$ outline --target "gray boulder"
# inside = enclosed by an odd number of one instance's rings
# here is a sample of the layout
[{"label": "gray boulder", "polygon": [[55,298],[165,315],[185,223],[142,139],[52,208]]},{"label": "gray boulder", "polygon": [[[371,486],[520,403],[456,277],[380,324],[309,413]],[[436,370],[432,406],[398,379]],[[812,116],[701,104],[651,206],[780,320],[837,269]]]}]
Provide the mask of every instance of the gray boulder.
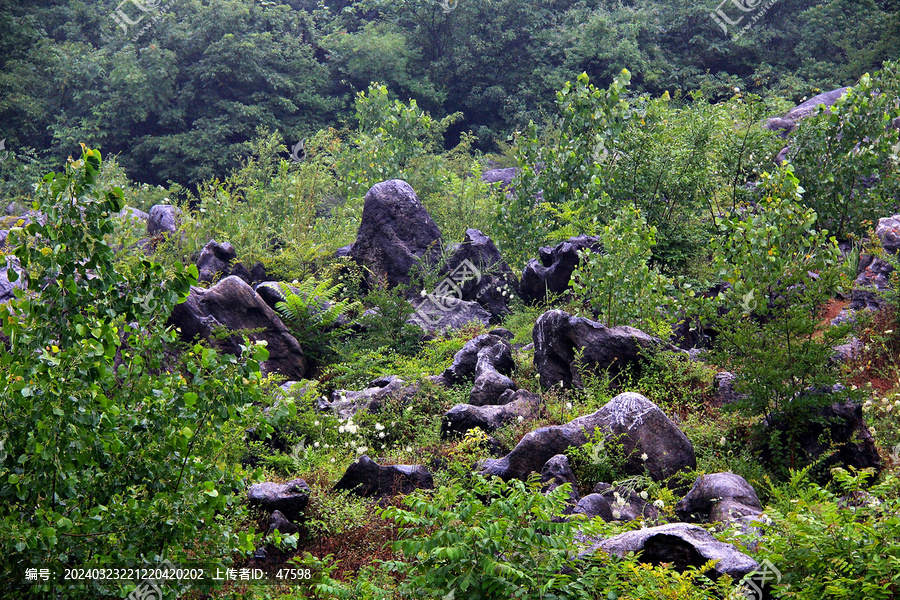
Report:
[{"label": "gray boulder", "polygon": [[425,332],[429,334],[438,334],[459,329],[472,322],[476,322],[486,326],[491,323],[491,314],[476,302],[472,301],[459,300],[454,297],[432,297],[420,298],[411,301],[415,311],[409,318],[407,322],[417,325]]},{"label": "gray boulder", "polygon": [[273,534],[276,529],[282,534],[291,534],[299,532],[299,527],[293,523],[279,510],[275,510],[271,515],[268,522],[267,536]]},{"label": "gray boulder", "polygon": [[542,387],[548,388],[562,382],[565,387],[583,388],[583,384],[575,364],[577,350],[582,350],[582,366],[594,371],[606,370],[614,377],[630,366],[637,365],[642,350],[653,348],[669,348],[668,344],[637,329],[625,326],[608,328],[594,321],[579,317],[575,317],[561,310],[550,310],[539,317],[533,331],[534,353],[534,364],[539,374]]},{"label": "gray boulder", "polygon": [[541,401],[541,397],[526,390],[519,390],[515,392],[510,390],[501,397],[502,404],[482,406],[474,406],[470,404],[458,404],[445,413],[441,422],[441,437],[445,439],[462,437],[465,433],[478,427],[487,433],[491,433],[506,424],[516,421],[520,415],[524,419],[531,418],[538,414]]},{"label": "gray boulder", "polygon": [[345,419],[352,417],[359,411],[364,410],[373,413],[379,412],[385,402],[394,397],[399,397],[402,402],[408,402],[419,388],[415,385],[408,386],[402,379],[392,375],[371,381],[367,388],[361,391],[343,390],[335,390],[332,394],[329,402],[321,404],[320,409],[333,411],[336,416]]},{"label": "gray boulder", "polygon": [[153,236],[160,234],[174,234],[177,230],[180,224],[180,220],[181,210],[174,206],[161,204],[151,207],[147,222],[147,231],[148,235]]},{"label": "gray boulder", "polygon": [[696,525],[681,523],[673,523],[623,533],[595,544],[579,556],[593,555],[599,550],[621,557],[626,555],[630,552],[641,553],[641,561],[657,565],[665,563],[673,565],[676,570],[682,572],[691,566],[700,567],[710,560],[716,560],[715,572],[721,575],[727,575],[737,581],[759,568],[759,564],[753,559],[737,550],[733,545],[719,542],[706,530]]},{"label": "gray boulder", "polygon": [[520,295],[524,301],[529,303],[542,302],[546,297],[547,293],[561,294],[568,289],[572,274],[580,261],[579,252],[588,249],[598,252],[602,250],[602,245],[596,236],[581,235],[572,238],[553,247],[540,247],[539,252],[539,260],[533,259],[529,261],[524,270],[520,286]]},{"label": "gray boulder", "polygon": [[138,223],[142,222],[145,223],[149,221],[149,214],[136,208],[125,206],[117,215],[121,220],[130,219]]},{"label": "gray boulder", "polygon": [[621,445],[625,461],[621,468],[630,475],[647,474],[657,481],[665,480],[683,469],[696,468],[696,457],[691,443],[684,434],[657,406],[641,395],[633,393],[624,393],[617,396],[595,413],[580,417],[564,425],[540,428],[525,435],[508,455],[500,459],[488,459],[481,465],[484,475],[494,475],[506,479],[526,479],[532,471],[538,472],[547,461],[555,455],[564,453],[569,447],[583,445],[597,435]]},{"label": "gray boulder", "polygon": [[422,261],[428,264],[437,264],[441,250],[441,232],[408,183],[395,179],[375,184],[366,194],[358,233],[349,255],[369,270],[368,283],[374,288],[380,281],[392,287],[401,283],[410,283],[409,274],[414,265]]},{"label": "gray boulder", "polygon": [[756,516],[762,514],[762,506],[753,487],[743,477],[730,473],[716,473],[698,477],[689,492],[676,506],[676,513],[683,521],[698,522],[718,522],[727,523],[745,516]]},{"label": "gray boulder", "polygon": [[614,488],[610,485],[605,483],[598,483],[595,487],[593,493],[586,495],[579,501],[574,510],[575,514],[584,514],[589,517],[601,517],[605,522],[618,521],[628,521],[641,518],[653,521],[657,521],[659,514],[657,508],[652,504],[633,491],[622,488]]},{"label": "gray boulder", "polygon": [[303,479],[296,479],[285,483],[268,482],[251,485],[248,491],[248,501],[251,506],[257,506],[268,512],[280,511],[289,521],[296,521],[308,504],[310,493],[310,488]]},{"label": "gray boulder", "polygon": [[[23,290],[26,288],[25,277],[25,273],[21,268],[18,260],[15,256],[7,255],[3,265],[0,269],[0,303],[4,303],[15,298],[15,289]],[[9,276],[10,272],[14,272],[16,281],[10,281]]]},{"label": "gray boulder", "polygon": [[789,111],[782,117],[771,118],[764,127],[777,132],[782,132],[780,137],[785,137],[796,129],[797,123],[807,117],[816,114],[819,105],[824,105],[827,113],[836,101],[846,93],[849,87],[844,87],[837,89],[821,93],[798,105]]},{"label": "gray boulder", "polygon": [[506,168],[493,169],[482,172],[481,181],[490,185],[495,185],[504,191],[513,191],[512,183],[518,171],[516,167]]},{"label": "gray boulder", "polygon": [[398,465],[382,466],[364,455],[351,464],[333,489],[337,491],[348,490],[355,494],[365,497],[392,497],[399,494],[408,494],[417,488],[430,489],[434,487],[433,478],[430,472],[421,465]]},{"label": "gray boulder", "polygon": [[504,260],[492,240],[477,229],[467,229],[464,241],[456,246],[452,254],[440,272],[445,281],[450,280],[458,289],[458,296],[463,300],[477,302],[491,314],[491,321],[496,322],[509,312],[508,304],[514,294],[517,295],[519,286],[518,279]]},{"label": "gray boulder", "polygon": [[[259,366],[264,374],[276,372],[294,380],[303,379],[307,373],[307,360],[300,345],[277,315],[247,283],[235,276],[228,276],[207,291],[193,286],[186,302],[175,306],[167,324],[180,328],[180,336],[188,342],[196,336],[210,337],[216,328],[221,327],[233,332],[245,330],[262,330],[248,335],[251,341],[266,340],[269,358]],[[221,350],[235,353],[239,352],[239,340],[235,335],[229,339],[214,342]]]},{"label": "gray boulder", "polygon": [[[512,355],[512,348],[508,339],[502,336],[490,334],[483,334],[467,342],[460,351],[455,354],[452,364],[441,374],[440,378],[445,385],[452,386],[462,382],[474,379],[479,373],[478,368],[481,363],[482,373],[488,361],[493,370],[504,375],[511,375],[515,365]],[[481,353],[484,349],[489,349],[489,352]]]},{"label": "gray boulder", "polygon": [[542,486],[542,492],[548,493],[567,483],[570,484],[569,497],[569,505],[564,513],[572,513],[580,498],[576,477],[572,469],[567,456],[563,454],[559,454],[547,461],[541,470],[540,475]]},{"label": "gray boulder", "polygon": [[[782,444],[786,447],[788,443],[788,428],[794,428],[793,437],[800,451],[799,462],[809,464],[827,455],[817,466],[817,471],[823,473],[819,478],[822,482],[826,481],[832,467],[839,466],[846,468],[853,467],[858,470],[873,468],[877,476],[881,470],[883,463],[874,439],[864,419],[861,406],[852,401],[834,403],[823,408],[812,418],[804,420],[799,432],[795,423],[788,423],[784,417],[776,415],[766,422],[766,427],[780,434],[782,438]],[[767,452],[763,458],[777,464],[783,464],[784,458]]]},{"label": "gray boulder", "polygon": [[218,277],[230,275],[229,269],[232,262],[236,259],[237,254],[231,243],[225,242],[220,244],[214,240],[210,240],[202,250],[196,264],[199,274],[198,281],[208,283],[213,281]]},{"label": "gray boulder", "polygon": [[719,372],[714,376],[713,387],[717,403],[724,405],[733,403],[740,400],[745,399],[745,395],[737,393],[734,388],[736,377],[733,373],[727,372]]}]

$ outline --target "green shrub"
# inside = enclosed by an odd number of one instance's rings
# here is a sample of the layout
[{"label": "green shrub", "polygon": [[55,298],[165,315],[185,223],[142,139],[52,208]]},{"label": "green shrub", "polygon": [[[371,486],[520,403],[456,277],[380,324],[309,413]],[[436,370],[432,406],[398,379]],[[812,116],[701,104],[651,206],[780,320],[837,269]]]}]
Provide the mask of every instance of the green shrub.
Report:
[{"label": "green shrub", "polygon": [[46,225],[36,222],[12,232],[16,256],[26,272],[28,289],[2,308],[3,330],[10,343],[0,360],[5,375],[0,383],[0,410],[5,428],[0,458],[0,542],[6,550],[0,562],[0,586],[26,597],[82,598],[119,593],[120,582],[87,584],[90,589],[39,582],[22,589],[24,568],[38,566],[59,570],[66,566],[144,566],[168,559],[176,563],[198,556],[219,560],[237,550],[252,550],[251,538],[235,532],[232,520],[241,520],[242,473],[222,460],[251,424],[264,434],[272,429],[259,419],[260,377],[257,363],[268,356],[263,345],[247,347],[242,357],[222,355],[198,344],[177,357],[174,351],[176,334],[162,325],[175,303],[185,298],[198,273],[192,266],[167,279],[161,266],[144,258],[129,280],[116,271],[112,250],[103,240],[114,229],[109,217],[124,205],[121,189],[105,190],[97,182],[102,160],[98,152],[85,148],[80,159],[67,164],[65,172],[46,176],[40,190]]},{"label": "green shrub", "polygon": [[821,112],[802,121],[791,145],[790,159],[806,191],[803,203],[818,213],[821,226],[827,228],[840,239],[864,236],[867,227],[883,216],[891,214],[900,196],[897,154],[899,131],[891,126],[891,120],[900,117],[900,107],[896,100],[900,91],[900,62],[887,62],[874,75],[864,74],[846,94],[835,102],[828,113]]},{"label": "green shrub", "polygon": [[606,537],[616,532],[618,527],[598,520],[583,522],[573,518],[563,520],[555,519],[565,506],[569,491],[568,483],[545,495],[540,493],[538,480],[504,482],[497,478],[490,481],[475,475],[470,489],[457,483],[436,490],[430,498],[417,493],[404,499],[405,508],[388,508],[381,513],[400,527],[400,539],[393,546],[407,558],[386,563],[386,567],[407,576],[400,584],[399,598],[465,598],[491,600],[514,598],[555,599],[634,598],[710,599],[722,597],[732,588],[726,576],[714,583],[702,574],[712,569],[713,563],[679,574],[670,568],[641,565],[633,555],[621,559],[606,554],[576,561],[574,534],[580,528],[590,535]]},{"label": "green shrub", "polygon": [[333,286],[327,281],[318,281],[311,276],[295,286],[296,294],[290,285],[283,283],[279,285],[284,300],[276,304],[276,308],[284,321],[309,356],[314,360],[320,362],[334,351],[333,345],[347,327],[340,322],[358,309],[359,303],[348,300],[334,300],[339,286]]},{"label": "green shrub", "polygon": [[751,539],[759,544],[757,560],[767,559],[781,570],[781,580],[774,588],[775,598],[803,600],[828,600],[864,598],[875,600],[893,600],[900,587],[900,485],[896,477],[889,476],[879,484],[869,487],[870,472],[852,475],[842,469],[835,469],[834,474],[841,496],[809,482],[806,471],[793,472],[788,484],[772,489],[772,501],[765,511],[770,524],[765,528],[773,534]]},{"label": "green shrub", "polygon": [[724,236],[713,242],[714,270],[720,280],[732,286],[713,298],[695,298],[706,311],[706,317],[719,331],[714,359],[716,364],[738,373],[737,390],[748,397],[729,406],[745,410],[747,414],[771,417],[780,413],[791,425],[791,435],[815,409],[832,402],[831,386],[839,380],[839,373],[831,366],[832,346],[847,331],[837,328],[819,329],[818,309],[837,289],[840,279],[837,267],[840,255],[833,237],[825,230],[815,230],[816,213],[798,204],[800,192],[798,181],[789,166],[775,175],[764,174],[761,204],[743,216],[737,215],[721,224]]},{"label": "green shrub", "polygon": [[537,249],[559,225],[552,219],[552,212],[536,203],[536,197],[542,196],[544,205],[557,206],[569,203],[588,212],[594,222],[603,222],[603,215],[608,212],[607,196],[601,193],[603,186],[600,162],[608,144],[622,132],[629,116],[628,104],[623,97],[630,79],[630,73],[624,69],[607,90],[596,88],[585,73],[580,74],[575,83],[568,82],[557,94],[556,104],[558,115],[543,140],[534,122],[530,124],[527,133],[518,139],[518,173],[515,183],[515,195],[513,199],[498,206],[498,241],[513,265],[519,264],[534,253]]},{"label": "green shrub", "polygon": [[576,296],[588,303],[606,326],[631,325],[642,329],[654,335],[667,336],[671,327],[667,316],[663,311],[669,302],[666,292],[673,283],[649,264],[655,240],[656,228],[647,224],[640,211],[632,205],[626,205],[620,209],[610,223],[601,229],[600,237],[603,248],[599,253],[587,250],[580,253],[581,259],[573,274],[572,286]]}]

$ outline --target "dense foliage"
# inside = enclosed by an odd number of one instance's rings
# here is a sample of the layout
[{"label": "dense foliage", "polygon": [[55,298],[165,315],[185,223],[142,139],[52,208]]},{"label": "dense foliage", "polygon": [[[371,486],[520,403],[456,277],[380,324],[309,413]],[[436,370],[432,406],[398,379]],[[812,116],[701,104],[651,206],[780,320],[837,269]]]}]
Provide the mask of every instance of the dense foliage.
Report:
[{"label": "dense foliage", "polygon": [[[642,392],[678,423],[695,448],[698,469],[665,483],[626,473],[620,440],[600,440],[567,450],[582,494],[601,481],[635,493],[671,520],[685,484],[702,474],[731,471],[753,484],[766,510],[765,537],[718,529],[714,535],[781,569],[775,598],[896,598],[899,584],[896,465],[900,464],[900,275],[876,316],[855,315],[859,354],[846,366],[833,361],[833,348],[851,329],[827,324],[861,261],[859,244],[843,257],[838,242],[857,241],[898,203],[897,62],[900,27],[897,4],[875,0],[777,0],[725,33],[710,16],[713,6],[669,0],[579,2],[307,0],[15,1],[0,7],[0,199],[17,201],[0,220],[2,275],[23,287],[0,310],[0,597],[126,597],[138,581],[59,586],[59,567],[157,565],[164,560],[245,565],[258,560],[310,569],[309,580],[265,587],[239,583],[225,589],[193,590],[186,597],[295,599],[514,598],[704,599],[744,597],[740,582],[712,578],[712,563],[680,572],[636,556],[575,558],[592,540],[655,524],[645,517],[629,522],[567,517],[569,484],[545,494],[536,481],[501,481],[472,474],[480,461],[516,445],[529,432],[595,412],[621,391]],[[583,252],[569,292],[528,307],[507,291],[510,312],[500,322],[426,336],[410,321],[410,298],[441,280],[439,266],[418,265],[408,286],[366,286],[367,267],[334,252],[356,239],[366,190],[379,180],[406,178],[442,232],[445,257],[472,227],[489,236],[516,275],[541,247],[582,233],[599,237],[597,250]],[[165,320],[197,283],[196,254],[212,239],[230,242],[247,268],[259,261],[284,294],[278,312],[311,359],[310,378],[289,388],[259,372],[267,349],[245,341],[237,357],[219,353],[206,341],[181,342]],[[669,338],[673,328],[710,346],[692,353],[646,351],[633,371],[583,373],[584,390],[540,389],[531,343],[535,320],[550,307]],[[441,437],[441,420],[448,409],[470,399],[471,381],[445,387],[434,382],[467,342],[498,324],[512,332],[513,383],[541,395],[538,408],[491,431],[472,430],[459,440]],[[778,453],[825,403],[866,394],[863,413],[886,467],[878,476],[833,471],[829,482],[801,453]],[[379,502],[333,489],[350,464],[365,454],[383,464],[426,464],[435,488]],[[301,478],[310,483],[310,501],[292,534],[269,528],[268,515],[247,508],[247,485]],[[843,84],[854,88],[830,110],[807,118],[787,141],[760,125],[805,96]],[[404,379],[405,390],[349,417],[320,409],[390,374]],[[144,210],[163,202],[180,209],[176,236],[148,236],[145,221],[120,214],[126,204]],[[717,371],[728,368],[743,398],[722,411],[712,383]],[[519,166],[511,188],[490,187],[479,176],[494,166]],[[26,568],[53,567],[53,581],[25,581]],[[765,429],[777,420],[788,423],[786,439]],[[71,153],[64,172],[40,176]]]},{"label": "dense foliage", "polygon": [[413,97],[438,120],[458,112],[463,117],[448,133],[474,132],[482,149],[492,149],[512,131],[552,110],[553,92],[582,72],[605,86],[628,67],[635,91],[678,96],[700,88],[717,101],[729,97],[735,89],[798,100],[820,90],[851,84],[860,74],[899,54],[900,26],[896,4],[881,0],[779,0],[744,16],[742,28],[753,18],[752,27],[724,32],[710,15],[716,8],[712,2],[590,0],[461,2],[350,0],[324,2],[232,0],[180,0],[176,2],[99,2],[10,0],[0,10],[0,137],[15,154],[16,166],[4,165],[5,176],[24,186],[28,178],[9,174],[42,157],[45,167],[76,151],[79,141],[118,155],[131,178],[159,185],[169,180],[195,185],[238,164],[259,125],[278,132],[283,143],[291,147],[320,128],[350,117],[355,96],[377,80],[402,101]]},{"label": "dense foliage", "polygon": [[[242,488],[238,471],[228,459],[230,446],[242,438],[242,427],[257,421],[252,403],[260,398],[259,360],[266,358],[265,347],[246,347],[244,357],[224,356],[198,344],[177,358],[173,355],[176,333],[164,327],[165,317],[196,280],[196,267],[184,269],[167,278],[161,266],[145,258],[136,273],[124,278],[104,237],[112,232],[111,215],[123,208],[122,190],[99,187],[100,153],[86,148],[80,159],[67,164],[65,173],[49,174],[41,184],[39,206],[46,218],[11,232],[18,244],[13,254],[24,271],[29,290],[2,307],[3,332],[9,342],[0,359],[4,374],[0,392],[3,438],[0,448],[0,514],[4,551],[0,569],[4,590],[19,590],[16,597],[40,597],[54,588],[51,583],[33,585],[22,577],[26,568],[39,566],[60,573],[63,566],[137,567],[164,559],[182,561],[201,548],[224,556],[247,543],[233,527],[242,512],[235,498]],[[73,584],[64,588],[65,597],[78,598],[101,591]],[[119,582],[97,584],[114,594]]]}]

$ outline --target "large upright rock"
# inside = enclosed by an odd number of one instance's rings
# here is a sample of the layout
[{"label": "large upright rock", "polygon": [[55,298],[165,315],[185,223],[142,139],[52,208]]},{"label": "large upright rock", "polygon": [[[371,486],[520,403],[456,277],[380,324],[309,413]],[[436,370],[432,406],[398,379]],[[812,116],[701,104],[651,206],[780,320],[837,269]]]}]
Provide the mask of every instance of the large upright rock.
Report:
[{"label": "large upright rock", "polygon": [[[515,367],[511,345],[507,339],[501,336],[492,334],[483,334],[467,342],[460,351],[455,354],[452,364],[439,376],[440,384],[451,386],[473,379],[487,368],[486,363],[490,364],[490,368],[504,375],[510,375]],[[490,350],[482,354],[485,349]]]},{"label": "large upright rock", "polygon": [[390,286],[409,282],[409,271],[420,259],[430,263],[436,262],[440,256],[441,234],[437,226],[417,197],[410,185],[404,181],[395,179],[376,184],[366,193],[361,221],[356,240],[350,250],[350,256],[370,270],[369,283],[373,285],[381,280]]},{"label": "large upright rock", "polygon": [[602,250],[602,246],[598,237],[594,236],[581,235],[572,238],[553,247],[540,247],[539,252],[539,261],[534,259],[530,260],[524,270],[520,286],[520,294],[523,300],[531,303],[543,301],[548,293],[560,294],[568,289],[571,276],[580,261],[578,252],[587,249],[598,252]]},{"label": "large upright rock", "polygon": [[228,242],[220,243],[213,239],[208,242],[201,252],[196,264],[199,276],[198,279],[201,282],[211,282],[217,277],[229,274],[229,268],[231,264],[236,258],[237,254],[232,245]]},{"label": "large upright rock", "polygon": [[[207,290],[192,287],[186,302],[175,306],[168,323],[180,328],[182,340],[191,340],[194,336],[209,337],[218,326],[234,332],[245,330],[261,330],[249,334],[251,341],[266,340],[269,358],[260,365],[262,373],[277,372],[293,380],[303,379],[307,373],[307,361],[300,345],[277,315],[247,283],[235,276],[229,276]],[[223,349],[235,351],[237,346],[233,341]]]},{"label": "large upright rock", "polygon": [[581,446],[598,434],[609,442],[621,444],[624,460],[623,471],[632,475],[648,474],[656,481],[665,480],[681,470],[696,468],[696,458],[692,444],[684,434],[656,405],[640,394],[624,393],[617,396],[595,413],[580,417],[564,425],[540,428],[525,435],[511,452],[503,458],[483,461],[482,468],[483,474],[499,476],[504,479],[526,479],[532,471],[539,472],[543,465],[555,455],[564,453],[570,446]]},{"label": "large upright rock", "polygon": [[565,387],[583,388],[582,382],[575,364],[577,351],[582,351],[581,367],[596,371],[608,369],[612,377],[639,361],[640,350],[666,346],[662,341],[632,327],[624,326],[609,328],[585,318],[575,317],[561,310],[550,310],[539,317],[533,331],[534,353],[534,363],[540,377],[541,384],[545,389],[562,382]]},{"label": "large upright rock", "polygon": [[[463,242],[457,245],[441,272],[442,277],[448,278],[459,286],[459,294],[462,300],[477,302],[491,314],[491,320],[495,322],[509,312],[508,304],[514,294],[518,294],[519,283],[517,278],[504,260],[492,240],[477,229],[467,229]],[[457,277],[461,272],[466,277]]]}]

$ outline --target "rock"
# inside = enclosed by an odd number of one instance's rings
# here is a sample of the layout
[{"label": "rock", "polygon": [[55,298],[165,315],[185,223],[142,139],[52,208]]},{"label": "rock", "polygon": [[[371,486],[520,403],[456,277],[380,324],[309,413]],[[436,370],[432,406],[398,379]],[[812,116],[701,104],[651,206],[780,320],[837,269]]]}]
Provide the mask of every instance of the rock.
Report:
[{"label": "rock", "polygon": [[580,260],[578,251],[588,249],[595,251],[602,251],[602,246],[598,237],[594,236],[580,235],[559,244],[555,248],[543,247],[539,249],[540,262],[534,259],[530,260],[524,270],[519,291],[520,295],[525,302],[530,303],[542,302],[548,293],[560,294],[565,292],[568,288],[572,273],[578,265]]},{"label": "rock", "polygon": [[714,377],[713,386],[716,402],[721,405],[726,405],[746,398],[747,395],[739,394],[735,391],[734,386],[737,377],[733,373],[727,372],[719,372]]},{"label": "rock", "polygon": [[641,562],[658,565],[665,563],[672,564],[676,570],[683,572],[690,566],[699,567],[711,560],[718,561],[714,568],[718,574],[730,576],[733,580],[737,581],[759,568],[759,564],[753,559],[737,550],[733,545],[719,542],[706,530],[696,525],[681,523],[674,523],[626,532],[596,543],[579,556],[592,555],[598,550],[621,557],[631,552],[641,553]]},{"label": "rock", "polygon": [[441,428],[441,438],[446,439],[459,438],[472,429],[479,428],[488,433],[495,431],[504,425],[515,421],[521,415],[523,419],[532,418],[538,413],[541,401],[541,397],[526,390],[521,390],[514,392],[510,389],[505,395],[505,404],[481,406],[474,406],[470,404],[458,404],[452,408],[442,417]]},{"label": "rock", "polygon": [[764,127],[773,131],[778,131],[782,132],[781,137],[783,138],[796,129],[796,124],[803,119],[816,113],[819,105],[824,105],[827,113],[837,100],[845,94],[849,87],[843,87],[838,89],[821,93],[807,100],[789,111],[782,117],[771,118]]},{"label": "rock", "polygon": [[[269,358],[259,366],[264,374],[276,372],[295,380],[303,379],[307,373],[307,360],[300,345],[277,315],[248,284],[234,276],[229,276],[207,290],[192,287],[187,301],[174,307],[168,323],[181,329],[180,335],[183,340],[190,341],[196,336],[209,337],[217,326],[224,327],[233,332],[258,329],[263,331],[249,334],[251,341],[266,340]],[[216,343],[221,350],[237,353],[237,339],[233,335],[231,339]]]},{"label": "rock", "polygon": [[494,366],[495,363],[502,363],[509,352],[509,346],[501,343],[482,348],[478,352],[475,374],[476,378],[470,394],[470,404],[477,406],[493,404],[508,390],[516,390],[517,386],[510,378],[498,372]]},{"label": "rock", "polygon": [[[485,369],[484,363],[489,361],[492,368],[499,373],[506,375],[511,374],[515,366],[510,343],[506,338],[490,334],[485,334],[468,341],[454,356],[452,364],[440,376],[446,386],[452,386],[462,382],[474,379],[477,375],[477,369],[480,363]],[[482,355],[481,351],[487,348],[491,350]]]},{"label": "rock", "polygon": [[441,277],[452,282],[458,289],[458,297],[463,300],[477,302],[491,314],[491,321],[496,322],[509,312],[508,303],[514,294],[518,295],[519,281],[505,262],[492,240],[477,229],[467,229],[464,241],[457,246],[441,271]]},{"label": "rock", "polygon": [[371,271],[366,280],[371,287],[376,287],[380,281],[391,287],[401,283],[410,283],[409,272],[420,260],[428,264],[437,264],[441,250],[441,234],[438,228],[407,182],[395,179],[375,184],[366,194],[361,220],[356,239],[350,251],[350,256]]},{"label": "rock", "polygon": [[[874,440],[864,420],[861,406],[849,401],[831,404],[822,409],[812,418],[804,419],[800,431],[796,431],[797,423],[792,423],[795,429],[795,440],[801,452],[800,462],[808,465],[834,449],[835,453],[816,466],[818,470],[827,474],[832,467],[839,466],[846,468],[852,466],[859,470],[872,467],[877,475],[881,471],[882,462]],[[782,433],[782,447],[787,447],[787,425],[781,417],[775,416],[766,426]],[[766,456],[768,460],[783,463],[782,457]]]},{"label": "rock", "polygon": [[637,365],[641,349],[669,347],[660,340],[654,338],[635,328],[623,326],[609,328],[585,318],[575,317],[561,310],[550,310],[539,317],[533,330],[534,350],[534,364],[539,374],[542,387],[547,388],[562,382],[564,386],[581,389],[583,385],[575,363],[577,350],[582,350],[582,368],[587,368],[595,372],[606,370],[614,377],[629,367]]},{"label": "rock", "polygon": [[136,222],[148,222],[149,218],[149,214],[136,208],[125,206],[117,215],[120,219],[124,220],[129,218]]},{"label": "rock", "polygon": [[332,393],[330,401],[321,408],[333,411],[336,416],[345,419],[352,417],[361,410],[365,410],[371,413],[377,413],[388,399],[394,396],[400,396],[402,402],[410,400],[417,390],[418,386],[407,386],[403,380],[393,375],[371,381],[367,388],[361,391],[343,390],[336,390]]},{"label": "rock", "polygon": [[276,529],[282,534],[291,534],[299,532],[299,527],[293,523],[279,510],[275,510],[269,518],[267,535],[272,535]]},{"label": "rock", "polygon": [[564,425],[540,428],[525,435],[508,455],[500,459],[483,461],[482,471],[486,476],[494,475],[505,479],[526,479],[532,471],[538,471],[552,456],[564,453],[570,446],[581,446],[594,437],[596,431],[608,441],[616,440],[622,446],[623,454],[626,458],[622,468],[628,475],[638,475],[646,473],[656,481],[666,480],[682,469],[696,468],[696,457],[690,441],[658,407],[643,396],[633,393],[624,393],[617,396],[595,413],[580,417]]},{"label": "rock", "polygon": [[434,334],[457,330],[472,322],[478,322],[485,326],[490,325],[492,315],[476,302],[471,302],[448,297],[440,298],[436,304],[433,298],[418,299],[411,302],[416,310],[410,317],[407,322],[417,325],[428,334]]},{"label": "rock", "polygon": [[[855,358],[863,348],[863,344],[855,337],[853,337],[846,343],[837,345],[832,348],[834,350],[833,361],[840,363],[849,362]],[[834,319],[831,323],[834,324]]]},{"label": "rock", "polygon": [[689,492],[676,506],[676,513],[683,521],[698,522],[730,522],[744,516],[756,516],[762,514],[762,506],[753,487],[743,477],[730,473],[715,473],[698,477]]},{"label": "rock", "polygon": [[174,234],[177,230],[180,223],[180,219],[181,211],[176,206],[160,204],[151,207],[147,223],[147,231],[148,235],[153,236],[160,234]]},{"label": "rock", "polygon": [[296,479],[283,484],[268,482],[251,485],[248,491],[248,501],[251,506],[258,506],[268,512],[280,511],[288,520],[297,521],[308,504],[310,493],[310,488],[303,479]]},{"label": "rock", "polygon": [[510,378],[491,369],[483,373],[476,378],[470,394],[469,404],[476,406],[481,406],[497,404],[498,399],[508,390],[516,390],[517,386]]},{"label": "rock", "polygon": [[[277,304],[284,301],[285,298],[280,286],[279,282],[271,281],[266,281],[258,284],[254,289],[257,293],[270,308],[277,311]],[[294,286],[285,283],[293,294],[299,294],[300,290]]]},{"label": "rock", "polygon": [[[851,301],[847,309],[834,319],[833,323],[841,322],[847,319],[853,311],[862,310],[879,310],[882,306],[881,294],[890,287],[890,277],[893,269],[887,261],[870,255],[861,255],[859,261],[859,272],[854,282],[851,293]],[[875,232],[882,246],[887,254],[895,255],[900,246],[900,214],[879,219]]]},{"label": "rock", "polygon": [[577,504],[580,498],[576,477],[572,469],[567,456],[563,454],[558,454],[549,459],[542,468],[540,473],[543,493],[551,492],[562,485],[567,483],[571,485],[571,489],[569,493],[570,500],[573,505]]},{"label": "rock", "polygon": [[[26,287],[25,276],[17,257],[10,255],[6,255],[4,263],[0,270],[0,304],[5,303],[15,298],[15,289],[24,290]],[[10,270],[19,276],[14,283],[10,281],[9,276]]]},{"label": "rock", "polygon": [[613,488],[610,484],[600,483],[594,488],[594,492],[585,496],[575,506],[574,513],[583,514],[589,517],[601,517],[606,523],[616,520],[623,521],[628,521],[641,518],[653,521],[657,520],[659,516],[657,508],[632,491],[621,488]]},{"label": "rock", "polygon": [[202,250],[196,264],[199,274],[199,282],[212,282],[217,276],[226,276],[230,274],[229,269],[230,263],[237,258],[236,252],[230,243],[226,242],[220,244],[214,240],[210,240]]},{"label": "rock", "polygon": [[347,490],[364,497],[392,497],[398,494],[409,494],[416,488],[429,489],[434,488],[433,479],[431,473],[421,465],[398,465],[382,466],[364,455],[351,464],[333,489],[337,491],[342,490]]},{"label": "rock", "polygon": [[493,169],[483,172],[481,178],[482,182],[491,185],[496,184],[502,191],[513,191],[512,183],[519,170],[514,167],[506,168]]}]

